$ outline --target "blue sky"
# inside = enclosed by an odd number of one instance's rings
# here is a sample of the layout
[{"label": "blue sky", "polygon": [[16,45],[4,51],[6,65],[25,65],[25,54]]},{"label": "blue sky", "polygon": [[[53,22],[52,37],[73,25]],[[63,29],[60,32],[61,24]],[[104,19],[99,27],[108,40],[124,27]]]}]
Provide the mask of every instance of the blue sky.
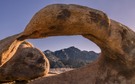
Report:
[{"label": "blue sky", "polygon": [[[60,3],[69,4],[78,4],[86,6],[100,10],[104,11],[110,18],[122,23],[129,27],[133,30],[135,30],[135,0],[0,0],[0,40],[8,36],[16,34],[23,31],[25,27],[28,23],[34,14],[39,10],[47,5],[52,4]],[[27,40],[29,41],[38,48],[42,50],[44,50],[49,49],[53,51],[72,46],[76,46],[78,48],[82,50],[93,50],[97,52],[100,52],[100,49],[92,42],[80,36],[61,36],[59,37],[50,37],[45,39],[41,39]]]}]

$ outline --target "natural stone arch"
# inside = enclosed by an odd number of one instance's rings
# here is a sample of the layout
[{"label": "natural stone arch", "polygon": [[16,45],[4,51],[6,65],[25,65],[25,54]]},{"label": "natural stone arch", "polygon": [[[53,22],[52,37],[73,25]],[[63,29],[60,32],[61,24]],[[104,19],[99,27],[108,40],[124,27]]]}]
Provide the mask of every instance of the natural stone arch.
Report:
[{"label": "natural stone arch", "polygon": [[99,59],[96,62],[89,65],[80,69],[61,74],[56,76],[44,78],[39,81],[40,80],[30,83],[33,84],[43,83],[52,84],[102,84],[106,84],[104,83],[113,84],[117,83],[120,84],[125,84],[129,83],[131,84],[135,82],[134,78],[135,74],[135,63],[134,59],[135,49],[135,40],[134,36],[135,36],[134,32],[127,27],[115,21],[108,18],[106,14],[101,11],[100,11],[86,7],[77,5],[72,5],[58,4],[54,5],[50,5],[42,9],[38,12],[35,15],[27,26],[22,35],[17,39],[20,40],[32,38],[39,38],[51,36],[68,35],[81,35],[97,44],[101,49],[101,55]]},{"label": "natural stone arch", "polygon": [[[32,82],[29,84],[40,84],[44,83],[49,84],[117,84],[115,83],[122,84],[133,84],[135,81],[135,63],[134,59],[135,49],[135,36],[134,32],[127,27],[115,21],[108,18],[106,14],[101,11],[82,6],[76,5],[54,4],[56,5],[50,5],[42,9],[34,15],[34,16],[30,22],[26,27],[26,28],[22,34],[18,36],[16,42],[21,41],[25,39],[42,38],[51,36],[68,35],[81,35],[97,44],[101,49],[102,52],[100,58],[95,62],[85,67],[58,75],[50,77],[46,77]],[[1,63],[4,64],[4,62]]]}]

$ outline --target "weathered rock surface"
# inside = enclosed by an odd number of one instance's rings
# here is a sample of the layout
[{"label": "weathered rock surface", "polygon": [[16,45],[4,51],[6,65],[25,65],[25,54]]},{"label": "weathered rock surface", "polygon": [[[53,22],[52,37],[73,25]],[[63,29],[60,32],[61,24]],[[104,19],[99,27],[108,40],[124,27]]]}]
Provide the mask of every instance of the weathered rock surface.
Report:
[{"label": "weathered rock surface", "polygon": [[108,18],[106,14],[100,11],[86,7],[77,5],[76,5],[54,4],[56,5],[50,5],[42,9],[38,12],[35,15],[27,26],[23,33],[22,34],[17,40],[21,40],[33,38],[40,38],[52,36],[69,35],[81,35],[97,44],[101,49],[101,55],[97,61],[85,67],[55,76],[43,78],[32,82],[29,84],[134,84],[135,82],[135,56],[134,58],[135,52],[135,33],[127,27],[115,21]]},{"label": "weathered rock surface", "polygon": [[49,71],[49,62],[48,60],[42,52],[36,48],[35,48],[29,43],[25,41],[19,46],[19,47],[15,54],[1,67],[0,68],[0,82],[4,82],[17,81],[26,81],[39,77],[46,75]]},{"label": "weathered rock surface", "polygon": [[[101,49],[101,55],[98,60],[87,66],[82,68],[65,73],[50,77],[47,77],[31,82],[31,84],[134,84],[135,82],[135,56],[134,58],[135,52],[135,33],[127,27],[115,21],[108,18],[106,14],[100,11],[86,7],[77,5],[72,5],[59,4],[55,5],[50,5],[46,7],[41,10],[35,15],[27,26],[24,32],[18,37],[18,35],[12,36],[0,41],[0,61],[1,59],[0,68],[0,76],[1,76],[0,80],[3,81],[10,81],[12,77],[13,78],[16,77],[12,71],[16,69],[16,72],[21,72],[18,70],[26,68],[24,72],[24,73],[18,76],[22,76],[22,78],[21,78],[17,78],[13,80],[26,80],[30,78],[23,78],[24,76],[25,77],[23,74],[27,74],[31,73],[32,72],[27,73],[25,72],[29,67],[33,67],[33,64],[38,63],[40,64],[35,68],[40,68],[41,70],[38,71],[42,71],[41,67],[40,63],[44,62],[46,65],[45,61],[35,59],[39,54],[42,55],[42,53],[34,49],[34,47],[32,51],[27,50],[29,47],[19,52],[19,48],[17,51],[17,48],[22,41],[22,40],[32,38],[40,38],[52,36],[67,35],[81,35],[97,44]],[[15,58],[23,61],[22,65],[18,66],[11,62],[11,61],[15,62],[15,59],[14,53],[16,52],[19,56],[20,53],[20,57],[19,57]],[[18,67],[18,69],[11,68],[7,68],[5,67],[9,67],[13,66]],[[32,57],[33,58],[29,60],[31,61],[26,61],[28,57]],[[28,67],[22,66],[26,64],[30,64],[29,66],[25,65]],[[24,57],[22,52],[26,52]],[[11,78],[9,72],[11,72]],[[37,75],[33,77],[34,78],[38,76]],[[31,56],[31,53],[35,53],[33,54]],[[22,57],[22,59],[19,58]],[[32,56],[35,55],[37,56]],[[34,58],[35,60],[33,61]]]},{"label": "weathered rock surface", "polygon": [[99,34],[101,33],[103,37],[104,36],[105,36],[105,38],[107,33],[106,28],[109,27],[109,20],[106,14],[100,11],[90,8],[82,6],[76,5],[70,4],[72,5],[60,4],[56,4],[52,5],[49,5],[41,10],[35,14],[29,23],[26,27],[24,31],[18,40],[21,40],[29,38],[41,38],[49,36],[53,36],[68,35],[77,35],[88,34],[95,35],[95,33],[98,37],[102,36]]},{"label": "weathered rock surface", "polygon": [[10,59],[16,51],[18,47],[21,43],[23,41],[17,41],[16,38],[21,34],[17,34],[17,35],[10,36],[4,39],[0,40],[0,67]]}]

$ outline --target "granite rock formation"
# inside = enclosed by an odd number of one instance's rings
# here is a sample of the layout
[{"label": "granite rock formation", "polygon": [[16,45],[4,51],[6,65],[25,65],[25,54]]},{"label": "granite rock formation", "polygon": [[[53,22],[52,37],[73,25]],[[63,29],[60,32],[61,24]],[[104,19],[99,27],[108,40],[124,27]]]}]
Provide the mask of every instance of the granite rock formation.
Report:
[{"label": "granite rock formation", "polygon": [[[51,36],[74,35],[81,35],[97,44],[100,48],[101,50],[101,54],[97,61],[94,62],[84,67],[71,71],[54,76],[41,78],[31,82],[28,84],[134,84],[135,82],[135,56],[134,58],[135,50],[135,35],[134,31],[133,31],[124,25],[120,23],[108,18],[106,14],[101,11],[96,10],[88,7],[70,4],[71,5],[61,4],[53,4],[55,5],[51,5],[47,6],[36,13],[26,27],[26,29],[19,35],[15,41],[18,42],[22,41],[26,39],[41,38],[43,38]],[[8,51],[10,50],[3,48],[5,49],[0,52],[7,52],[1,55],[2,56],[6,56],[12,51]],[[12,43],[9,47],[9,48],[14,51],[14,46],[13,48]],[[1,65],[6,64],[2,60]]]},{"label": "granite rock formation", "polygon": [[55,4],[53,5],[49,5],[42,9],[34,15],[32,19],[26,27],[26,28],[22,34],[16,39],[19,41],[26,39],[40,38],[52,36],[69,35],[81,35],[97,44],[100,48],[101,50],[101,54],[98,60],[91,64],[90,64],[86,67],[58,75],[56,76],[43,78],[43,79],[31,82],[31,84],[46,84],[92,84],[133,84],[135,81],[135,56],[134,58],[135,50],[135,35],[134,31],[133,31],[124,25],[120,23],[108,18],[106,14],[101,11],[96,10],[88,7],[70,4],[71,5],[59,4]]},{"label": "granite rock formation", "polygon": [[17,35],[10,36],[4,39],[0,40],[0,67],[5,63],[14,55],[17,50],[18,46],[22,43],[22,41],[18,41],[16,40],[19,35],[20,34],[15,34]]},{"label": "granite rock formation", "polygon": [[[13,52],[15,51],[15,54],[12,54],[12,55],[9,53],[11,57],[10,59],[3,64],[0,68],[0,82],[10,82],[15,81],[19,82],[19,81],[24,83],[25,82],[30,80],[36,78],[46,75],[49,71],[49,62],[48,60],[42,52],[36,48],[35,48],[28,42],[24,41],[23,40],[21,44],[21,41],[17,50],[17,47],[16,50],[12,50],[10,51]],[[1,41],[0,40],[1,44],[0,42],[1,46],[3,43],[3,47],[4,49],[7,48],[10,50],[11,49],[7,47],[14,42],[14,40],[17,35],[14,36],[12,36],[5,39]],[[16,47],[19,45],[17,44],[12,45],[15,47]],[[3,61],[5,61],[4,59]]]}]

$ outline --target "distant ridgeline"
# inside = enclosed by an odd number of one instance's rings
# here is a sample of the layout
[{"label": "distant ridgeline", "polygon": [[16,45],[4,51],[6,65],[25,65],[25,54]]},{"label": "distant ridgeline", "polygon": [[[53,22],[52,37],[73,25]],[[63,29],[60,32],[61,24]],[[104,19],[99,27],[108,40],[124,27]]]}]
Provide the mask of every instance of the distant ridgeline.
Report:
[{"label": "distant ridgeline", "polygon": [[95,53],[94,51],[82,51],[77,48],[76,48],[72,46],[73,47],[71,47],[64,49],[53,52],[49,50],[44,51],[44,53],[48,59],[50,63],[50,67],[53,68],[78,68],[94,61],[95,60],[96,60],[99,55],[99,53]]}]

